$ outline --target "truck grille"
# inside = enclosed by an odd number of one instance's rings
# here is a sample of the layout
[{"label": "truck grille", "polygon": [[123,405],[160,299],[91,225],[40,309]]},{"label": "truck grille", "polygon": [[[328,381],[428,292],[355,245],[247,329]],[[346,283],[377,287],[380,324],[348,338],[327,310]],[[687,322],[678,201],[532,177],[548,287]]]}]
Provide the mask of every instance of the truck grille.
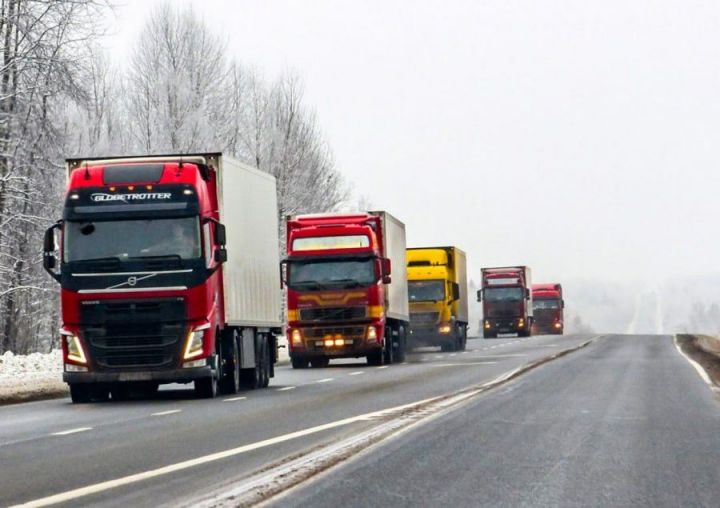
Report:
[{"label": "truck grille", "polygon": [[437,324],[439,317],[439,313],[435,312],[421,312],[419,313],[410,313],[410,319],[411,325],[432,325]]},{"label": "truck grille", "polygon": [[362,306],[355,306],[353,307],[324,307],[305,309],[300,309],[300,319],[304,321],[325,321],[338,320],[361,319],[365,318],[367,315],[366,307]]},{"label": "truck grille", "polygon": [[99,370],[135,368],[169,368],[175,366],[179,360],[179,354],[186,328],[185,302],[182,298],[161,300],[143,301],[84,302],[81,309],[82,332],[90,351],[91,358]]}]

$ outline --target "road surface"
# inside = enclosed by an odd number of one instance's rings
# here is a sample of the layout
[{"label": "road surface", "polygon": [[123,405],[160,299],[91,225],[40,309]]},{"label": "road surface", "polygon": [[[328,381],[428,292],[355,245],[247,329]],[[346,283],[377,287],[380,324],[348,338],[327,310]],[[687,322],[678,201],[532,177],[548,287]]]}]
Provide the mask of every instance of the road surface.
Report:
[{"label": "road surface", "polygon": [[[351,506],[458,504],[464,506],[681,504],[714,506],[720,494],[720,468],[718,463],[720,407],[710,390],[675,348],[670,336],[602,336],[584,348],[546,364],[477,397],[453,411],[384,442],[359,457],[290,491],[275,504],[302,506],[336,506],[338,499]],[[362,360],[334,363],[327,369],[294,370],[280,366],[269,390],[250,391],[214,400],[195,400],[190,389],[169,388],[150,399],[74,406],[66,399],[0,407],[0,506],[43,500],[76,505],[147,506],[189,504],[226,491],[253,473],[305,451],[347,438],[378,424],[363,415],[485,383],[533,361],[582,344],[594,336],[470,339],[467,353],[427,351],[412,355],[408,364],[369,368]]]}]

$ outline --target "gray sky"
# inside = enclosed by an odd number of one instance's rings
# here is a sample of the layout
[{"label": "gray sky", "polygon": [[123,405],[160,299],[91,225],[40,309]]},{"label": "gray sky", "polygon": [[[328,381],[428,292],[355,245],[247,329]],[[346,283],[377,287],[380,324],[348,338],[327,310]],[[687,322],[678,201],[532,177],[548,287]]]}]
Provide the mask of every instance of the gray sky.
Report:
[{"label": "gray sky", "polygon": [[[455,244],[467,251],[475,279],[482,265],[529,264],[537,281],[584,277],[620,281],[637,278],[652,282],[678,275],[720,273],[716,259],[720,256],[718,152],[720,148],[720,1],[627,1],[484,1],[178,0],[177,4],[189,5],[227,40],[229,49],[244,63],[254,65],[270,77],[291,68],[305,80],[307,101],[316,109],[339,166],[358,194],[365,194],[376,209],[386,209],[406,223],[409,245]],[[126,0],[118,10],[108,45],[114,57],[123,60],[154,0]]]}]

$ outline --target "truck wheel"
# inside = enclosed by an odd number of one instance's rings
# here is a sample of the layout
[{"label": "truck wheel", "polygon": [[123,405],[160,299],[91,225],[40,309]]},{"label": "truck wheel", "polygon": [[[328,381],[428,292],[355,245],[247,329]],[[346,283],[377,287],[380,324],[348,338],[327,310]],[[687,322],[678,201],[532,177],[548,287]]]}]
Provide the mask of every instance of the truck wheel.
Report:
[{"label": "truck wheel", "polygon": [[88,403],[92,402],[93,396],[92,390],[93,386],[88,384],[69,384],[71,399],[72,403]]},{"label": "truck wheel", "polygon": [[465,325],[461,325],[460,328],[460,341],[459,350],[462,351],[466,350],[467,340],[467,326]]},{"label": "truck wheel", "polygon": [[496,334],[492,332],[483,332],[483,338],[488,339],[497,337],[497,334]]},{"label": "truck wheel", "polygon": [[195,393],[198,398],[212,398],[216,397],[217,393],[217,385],[218,385],[216,377],[212,376],[204,378],[194,380],[194,387]]},{"label": "truck wheel", "polygon": [[262,380],[261,387],[266,388],[269,386],[272,360],[271,358],[270,343],[268,339],[267,341],[267,336],[262,336],[266,339],[262,341],[262,363],[261,368]]},{"label": "truck wheel", "polygon": [[238,342],[234,331],[227,334],[230,337],[224,337],[223,344],[223,353],[221,361],[220,393],[225,394],[234,394],[238,393],[240,386],[239,351]]},{"label": "truck wheel", "polygon": [[385,336],[384,357],[384,363],[388,365],[392,364],[395,360],[394,356],[394,349],[393,345],[394,339],[392,333],[393,329],[389,326],[385,328]]},{"label": "truck wheel", "polygon": [[126,401],[130,399],[130,390],[128,386],[124,384],[120,383],[116,383],[110,387],[110,393],[113,401]]},{"label": "truck wheel", "polygon": [[266,359],[267,355],[266,340],[265,342],[261,336],[256,338],[255,343],[255,368],[243,369],[241,376],[241,381],[244,386],[253,390],[262,388],[268,367]]},{"label": "truck wheel", "polygon": [[330,360],[328,357],[315,357],[317,358],[311,358],[310,363],[313,368],[324,368],[328,367]]},{"label": "truck wheel", "polygon": [[405,328],[401,326],[398,330],[398,340],[396,352],[396,362],[400,363],[404,362],[406,358],[406,350],[407,346],[406,341],[406,335]]},{"label": "truck wheel", "polygon": [[291,360],[291,364],[293,369],[306,369],[308,366],[308,359],[302,357],[291,355],[290,360]]},{"label": "truck wheel", "polygon": [[383,362],[383,350],[379,348],[366,355],[368,365],[373,366],[381,366]]}]

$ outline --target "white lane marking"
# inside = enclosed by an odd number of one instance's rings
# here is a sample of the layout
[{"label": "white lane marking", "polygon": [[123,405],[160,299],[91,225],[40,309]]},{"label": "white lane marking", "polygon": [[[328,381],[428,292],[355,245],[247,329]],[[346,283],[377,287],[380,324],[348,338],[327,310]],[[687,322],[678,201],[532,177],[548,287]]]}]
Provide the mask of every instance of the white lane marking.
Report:
[{"label": "white lane marking", "polygon": [[329,382],[334,380],[334,378],[326,378],[322,379],[315,381],[315,383],[324,383]]},{"label": "white lane marking", "polygon": [[452,353],[448,356],[453,357],[457,355],[457,353]]},{"label": "white lane marking", "polygon": [[535,346],[538,347],[558,347],[558,344],[548,344],[542,345],[542,344],[540,345]]},{"label": "white lane marking", "polygon": [[357,372],[352,372],[347,375],[352,376],[360,375],[364,374],[364,371],[355,371]]},{"label": "white lane marking", "polygon": [[488,354],[490,355],[485,355],[482,357],[487,358],[500,358],[519,357],[525,357],[529,355],[525,354]]},{"label": "white lane marking", "polygon": [[248,398],[244,396],[240,397],[236,397],[225,399],[224,398],[223,402],[231,402],[243,400],[247,399]]},{"label": "white lane marking", "polygon": [[683,352],[678,343],[677,339],[677,335],[675,335],[673,341],[674,339],[674,344],[679,353],[693,366],[705,383],[710,387],[714,389],[714,386],[709,376],[702,366],[695,361]]},{"label": "white lane marking", "polygon": [[444,357],[444,355],[435,355],[434,358],[439,359],[445,358]]},{"label": "white lane marking", "polygon": [[77,433],[92,430],[92,428],[90,427],[83,427],[79,428],[71,429],[68,430],[56,432],[51,434],[51,435],[58,436],[63,436]]},{"label": "white lane marking", "polygon": [[432,398],[339,420],[278,436],[261,441],[218,452],[162,467],[83,487],[30,501],[20,506],[33,508],[47,506],[68,501],[157,477],[235,456],[327,430],[344,426],[361,421],[369,421],[388,412],[398,411],[428,403],[437,398]]},{"label": "white lane marking", "polygon": [[296,388],[296,386],[288,386],[286,387],[279,388],[275,391],[287,391],[292,390]]},{"label": "white lane marking", "polygon": [[387,369],[388,367],[386,364],[385,366],[381,366],[377,367],[378,371],[380,369]]},{"label": "white lane marking", "polygon": [[430,366],[437,367],[458,367],[474,365],[489,365],[499,363],[494,361],[481,361],[477,362],[473,362],[451,363],[443,363],[435,364],[437,363],[430,364]]},{"label": "white lane marking", "polygon": [[179,413],[183,410],[177,409],[173,410],[169,410],[161,412],[153,413],[152,412],[151,416],[162,416],[172,414]]}]

